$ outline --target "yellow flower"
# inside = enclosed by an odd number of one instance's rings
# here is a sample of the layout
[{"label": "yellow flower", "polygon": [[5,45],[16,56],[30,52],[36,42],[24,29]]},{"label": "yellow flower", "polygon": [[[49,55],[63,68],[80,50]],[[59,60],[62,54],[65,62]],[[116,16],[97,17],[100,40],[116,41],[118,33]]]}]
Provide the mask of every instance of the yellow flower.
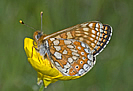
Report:
[{"label": "yellow flower", "polygon": [[43,59],[41,55],[35,50],[35,46],[37,48],[35,41],[29,38],[25,38],[24,41],[24,47],[26,54],[28,58],[29,63],[30,63],[35,70],[36,70],[38,75],[37,82],[38,85],[43,81],[45,88],[51,83],[53,83],[59,80],[69,80],[76,79],[82,76],[63,76],[61,72],[54,67],[54,65],[52,65],[52,64],[47,58]]}]

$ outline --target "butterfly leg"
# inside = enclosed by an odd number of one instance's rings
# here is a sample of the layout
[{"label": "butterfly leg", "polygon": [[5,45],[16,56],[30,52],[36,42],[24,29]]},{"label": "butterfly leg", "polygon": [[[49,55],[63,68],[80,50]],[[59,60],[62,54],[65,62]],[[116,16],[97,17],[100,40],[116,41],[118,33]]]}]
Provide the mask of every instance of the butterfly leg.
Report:
[{"label": "butterfly leg", "polygon": [[33,56],[33,48],[35,48],[35,50],[39,52],[39,49],[35,47],[37,45],[34,44],[34,40],[33,43],[32,50],[31,59]]},{"label": "butterfly leg", "polygon": [[51,67],[52,69],[53,67],[53,66],[47,53],[47,57],[50,63]]},{"label": "butterfly leg", "polygon": [[40,51],[34,46],[32,46],[32,50],[31,59],[33,56],[33,49],[34,47],[36,51]]}]

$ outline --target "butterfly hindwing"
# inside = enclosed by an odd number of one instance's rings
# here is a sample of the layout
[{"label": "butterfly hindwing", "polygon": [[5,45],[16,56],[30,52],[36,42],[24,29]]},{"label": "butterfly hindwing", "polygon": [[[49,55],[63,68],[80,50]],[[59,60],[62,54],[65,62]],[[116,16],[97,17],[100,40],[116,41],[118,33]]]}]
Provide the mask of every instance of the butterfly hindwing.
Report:
[{"label": "butterfly hindwing", "polygon": [[50,38],[46,41],[48,41],[49,49],[48,56],[52,63],[63,75],[68,76],[81,76],[88,72],[93,66],[95,62],[93,61],[96,61],[92,59],[94,59],[89,46],[86,44],[80,41],[72,39],[53,38]]}]

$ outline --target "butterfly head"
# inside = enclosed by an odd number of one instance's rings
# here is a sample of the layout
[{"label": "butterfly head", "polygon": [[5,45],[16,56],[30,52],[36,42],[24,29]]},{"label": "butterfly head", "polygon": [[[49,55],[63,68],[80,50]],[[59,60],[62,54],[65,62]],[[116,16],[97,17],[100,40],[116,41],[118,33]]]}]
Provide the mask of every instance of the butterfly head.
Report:
[{"label": "butterfly head", "polygon": [[36,42],[38,41],[43,34],[41,31],[38,31],[34,32],[34,33],[33,37]]}]

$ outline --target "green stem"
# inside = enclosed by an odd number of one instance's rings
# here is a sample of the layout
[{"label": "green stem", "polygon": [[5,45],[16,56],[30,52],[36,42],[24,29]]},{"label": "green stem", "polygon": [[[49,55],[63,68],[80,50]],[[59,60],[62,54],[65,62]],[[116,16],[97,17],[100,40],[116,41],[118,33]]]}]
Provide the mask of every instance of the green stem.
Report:
[{"label": "green stem", "polygon": [[44,85],[42,84],[41,83],[39,91],[44,91]]}]

